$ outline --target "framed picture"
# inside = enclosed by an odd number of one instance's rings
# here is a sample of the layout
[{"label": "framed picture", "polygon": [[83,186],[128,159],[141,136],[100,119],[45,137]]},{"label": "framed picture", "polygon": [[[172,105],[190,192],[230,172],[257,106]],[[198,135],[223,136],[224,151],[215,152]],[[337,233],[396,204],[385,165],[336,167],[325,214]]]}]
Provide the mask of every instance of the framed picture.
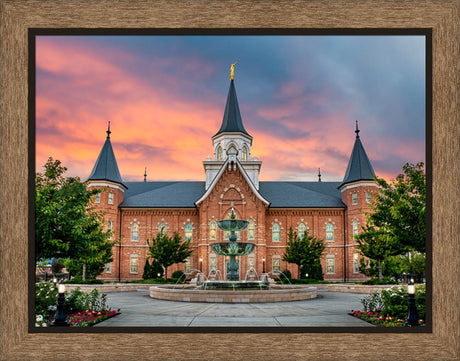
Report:
[{"label": "framed picture", "polygon": [[[458,169],[453,165],[458,157],[458,145],[454,138],[459,123],[457,111],[459,102],[458,89],[451,84],[458,75],[454,70],[458,55],[458,33],[454,31],[459,4],[454,1],[437,5],[414,2],[399,4],[406,11],[396,12],[392,1],[375,8],[371,7],[368,2],[350,2],[333,5],[297,2],[282,4],[266,1],[260,3],[263,8],[257,9],[239,0],[231,3],[236,6],[230,11],[213,2],[199,3],[189,7],[167,1],[152,8],[151,3],[138,1],[130,12],[120,5],[110,7],[107,3],[96,1],[82,8],[75,1],[54,7],[54,3],[43,1],[38,9],[27,2],[3,2],[2,43],[2,86],[5,90],[2,105],[2,150],[4,154],[1,167],[4,174],[2,192],[2,218],[3,238],[1,266],[2,275],[2,315],[5,346],[2,351],[4,358],[31,358],[38,359],[71,358],[78,353],[80,358],[150,358],[153,348],[156,357],[172,359],[193,359],[199,353],[215,359],[254,359],[308,357],[325,358],[376,358],[389,356],[408,359],[423,354],[426,358],[451,359],[458,357],[458,348],[454,340],[458,339],[458,319],[449,317],[457,301],[454,297],[458,282],[456,274],[449,274],[447,270],[458,268],[458,244],[454,241],[458,232],[457,203],[446,200],[458,187]],[[63,332],[56,334],[29,333],[27,309],[34,306],[25,297],[30,289],[31,272],[28,263],[35,257],[28,247],[28,235],[35,229],[27,220],[29,199],[35,196],[29,185],[34,182],[34,175],[27,171],[36,160],[30,158],[30,149],[34,145],[35,129],[28,127],[28,111],[37,111],[28,107],[28,81],[36,81],[28,78],[28,29],[57,28],[109,28],[116,34],[116,28],[275,28],[282,28],[362,28],[389,29],[405,28],[432,29],[433,48],[425,51],[433,51],[433,93],[427,87],[427,100],[433,99],[432,108],[427,105],[427,116],[433,116],[433,144],[428,144],[427,161],[433,168],[432,188],[433,212],[432,223],[426,226],[433,236],[432,265],[432,293],[433,325],[431,333],[368,333],[363,331],[358,340],[356,333],[293,333],[267,333],[259,329],[256,346],[244,333],[233,333],[225,336],[219,345],[206,343],[210,335],[181,330],[180,335],[171,331],[156,334],[153,346],[151,334],[135,333],[113,334],[110,330],[94,334]],[[136,257],[135,267],[138,273],[143,265]],[[327,270],[337,270],[338,266],[327,263]],[[355,260],[350,258],[352,274]],[[105,270],[114,272],[113,264]],[[143,235],[141,226],[137,237]],[[84,350],[79,347],[83,342],[86,346]],[[218,333],[226,333],[224,327]],[[264,260],[263,266],[271,264]],[[281,233],[272,237],[282,237]]]}]

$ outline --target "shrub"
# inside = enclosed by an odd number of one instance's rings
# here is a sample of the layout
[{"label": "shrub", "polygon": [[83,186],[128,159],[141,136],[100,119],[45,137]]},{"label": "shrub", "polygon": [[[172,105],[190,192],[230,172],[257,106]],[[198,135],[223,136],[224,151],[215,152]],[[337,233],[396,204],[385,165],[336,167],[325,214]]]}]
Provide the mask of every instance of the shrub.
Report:
[{"label": "shrub", "polygon": [[382,285],[393,284],[397,284],[397,282],[393,280],[389,277],[383,277],[382,281],[381,281],[377,278],[373,278],[369,280],[362,282],[363,285]]},{"label": "shrub", "polygon": [[64,283],[69,284],[103,284],[104,282],[103,280],[97,279],[90,279],[82,280],[82,278],[79,274],[79,276],[76,276],[69,280]]},{"label": "shrub", "polygon": [[37,315],[39,314],[46,319],[48,315],[53,314],[56,310],[58,291],[54,283],[50,282],[41,282],[36,284],[35,291],[35,310]]},{"label": "shrub", "polygon": [[99,312],[106,309],[106,294],[100,294],[96,287],[91,292],[87,293],[82,291],[78,286],[75,290],[72,290],[70,294],[66,297],[66,301],[65,306],[66,313],[70,314],[79,311],[83,311],[85,310]]},{"label": "shrub", "polygon": [[281,273],[280,277],[282,277],[283,273],[285,277],[290,280],[292,279],[292,275],[290,271],[287,269],[286,269]]},{"label": "shrub", "polygon": [[[398,319],[405,319],[408,312],[408,296],[406,287],[393,287],[390,289],[379,292],[376,292],[366,297],[361,300],[365,312],[378,312],[383,316],[392,317]],[[417,285],[415,289],[415,296],[417,311],[419,318],[424,319],[426,314],[425,307],[426,293],[426,289],[424,285]]]},{"label": "shrub", "polygon": [[174,271],[172,274],[172,279],[180,279],[184,274],[184,272],[180,270],[176,270],[178,271]]}]

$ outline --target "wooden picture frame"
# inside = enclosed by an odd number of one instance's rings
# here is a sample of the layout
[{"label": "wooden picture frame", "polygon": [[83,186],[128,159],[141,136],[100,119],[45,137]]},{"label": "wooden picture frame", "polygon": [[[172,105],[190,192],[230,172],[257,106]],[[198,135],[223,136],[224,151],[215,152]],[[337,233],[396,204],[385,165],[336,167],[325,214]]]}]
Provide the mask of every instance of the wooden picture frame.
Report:
[{"label": "wooden picture frame", "polygon": [[[42,0],[5,0],[0,2],[1,24],[1,87],[2,91],[0,133],[1,169],[0,206],[1,215],[0,272],[0,293],[1,359],[10,360],[32,359],[37,360],[91,359],[106,360],[156,359],[179,360],[205,359],[216,360],[282,360],[307,359],[334,360],[355,359],[359,360],[378,359],[457,360],[460,356],[460,314],[459,307],[460,233],[458,217],[460,213],[459,117],[460,101],[460,2],[455,0],[439,2],[411,1],[276,1],[272,0],[248,1],[241,0],[176,2],[172,0],[154,1],[141,0],[123,1],[94,0],[90,2]],[[368,28],[432,28],[433,47],[432,158],[432,222],[427,228],[432,230],[432,304],[433,312],[432,333],[341,333],[284,333],[236,334],[176,333],[54,333],[40,334],[28,332],[28,263],[31,256],[28,247],[28,234],[35,229],[28,221],[29,198],[33,195],[28,186],[30,180],[28,147],[35,134],[28,124],[28,28],[92,28]]]}]

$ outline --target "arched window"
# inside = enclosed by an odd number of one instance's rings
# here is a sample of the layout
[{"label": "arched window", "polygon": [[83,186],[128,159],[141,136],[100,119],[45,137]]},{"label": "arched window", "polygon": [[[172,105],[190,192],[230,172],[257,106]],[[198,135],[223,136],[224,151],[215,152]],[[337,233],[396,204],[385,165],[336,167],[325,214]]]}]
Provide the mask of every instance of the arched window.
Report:
[{"label": "arched window", "polygon": [[217,160],[223,160],[223,151],[221,146],[218,146],[216,154],[217,154]]},{"label": "arched window", "polygon": [[332,224],[331,223],[327,223],[326,230],[326,241],[332,242],[333,240],[334,242],[334,228]]},{"label": "arched window", "polygon": [[[108,220],[107,225],[107,232],[111,232],[112,232],[112,221],[110,220]],[[108,238],[110,241],[112,238],[112,233],[110,233],[109,237]]]},{"label": "arched window", "polygon": [[167,231],[166,225],[163,223],[162,222],[159,226],[159,233],[163,235],[165,235]]},{"label": "arched window", "polygon": [[136,254],[132,254],[130,257],[130,273],[137,274],[138,272],[138,255]]},{"label": "arched window", "polygon": [[248,160],[248,151],[246,147],[247,146],[243,146],[242,151],[242,160],[244,161]]},{"label": "arched window", "polygon": [[300,223],[298,227],[298,235],[299,239],[302,239],[305,234],[306,230],[306,225],[304,223]]},{"label": "arched window", "polygon": [[210,223],[209,230],[210,228],[209,239],[212,240],[216,240],[217,224],[218,223],[214,220],[211,220]]},{"label": "arched window", "polygon": [[357,220],[353,220],[352,224],[353,230],[353,236],[359,235],[358,234],[358,222]]},{"label": "arched window", "polygon": [[281,241],[280,240],[280,228],[279,224],[275,223],[272,227],[272,241],[277,242]]},{"label": "arched window", "polygon": [[249,220],[248,229],[248,240],[254,240],[255,238],[255,221],[252,219]]},{"label": "arched window", "polygon": [[192,239],[193,229],[191,224],[189,223],[187,223],[185,227],[185,239],[186,241],[190,241]]},{"label": "arched window", "polygon": [[139,225],[137,223],[133,223],[131,227],[131,241],[139,241]]}]

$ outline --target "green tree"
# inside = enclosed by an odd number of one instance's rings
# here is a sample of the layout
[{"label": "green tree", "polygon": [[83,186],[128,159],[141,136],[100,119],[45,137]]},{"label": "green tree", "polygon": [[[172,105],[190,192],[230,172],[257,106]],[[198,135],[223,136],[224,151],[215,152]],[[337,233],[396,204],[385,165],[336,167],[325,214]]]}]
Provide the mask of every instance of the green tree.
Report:
[{"label": "green tree", "polygon": [[[391,183],[379,178],[376,179],[379,187],[379,193],[374,196],[371,202],[371,212],[366,213],[367,221],[362,233],[355,237],[362,255],[376,262],[379,280],[383,279],[382,264],[385,259],[391,256],[399,255],[411,251],[425,252],[426,227],[425,223],[426,195],[426,182],[422,162],[415,165],[407,163],[403,167],[403,173],[398,175],[395,181]],[[366,274],[372,273],[370,269],[366,270],[366,262],[362,262],[360,271]]]},{"label": "green tree", "polygon": [[[363,232],[355,236],[355,240],[359,243],[357,247],[361,252],[362,255],[377,262],[377,272],[380,282],[383,278],[382,269],[382,263],[387,257],[396,255],[401,253],[401,245],[382,228],[378,229],[369,224],[363,227]],[[360,267],[360,271],[365,274],[369,275],[372,273],[364,269],[368,267],[366,263],[362,262]]]},{"label": "green tree", "polygon": [[88,190],[78,177],[64,177],[67,168],[62,166],[60,161],[50,157],[44,167],[44,173],[36,173],[35,202],[35,233],[36,255],[37,260],[45,258],[68,258],[72,263],[81,265],[83,278],[85,278],[86,265],[90,265],[101,273],[105,264],[112,261],[112,247],[115,243],[108,240],[111,234],[103,229],[103,217],[101,213],[96,212],[92,206],[92,199],[100,190]]},{"label": "green tree", "polygon": [[367,216],[369,224],[375,228],[384,228],[388,235],[401,245],[402,252],[409,251],[425,252],[426,228],[425,212],[426,210],[426,182],[423,163],[412,164],[406,163],[403,167],[403,173],[398,175],[393,183],[387,183],[384,179],[378,178],[377,182],[380,189],[373,199],[371,205],[372,210]]},{"label": "green tree", "polygon": [[149,247],[149,256],[151,256],[153,260],[159,263],[164,269],[164,276],[167,280],[167,268],[173,264],[180,263],[184,263],[185,261],[192,253],[190,246],[190,240],[185,240],[183,243],[181,237],[176,231],[171,238],[165,232],[159,232],[156,237],[152,238],[151,243],[147,239],[147,243]]},{"label": "green tree", "polygon": [[309,273],[309,277],[314,278],[318,276],[317,267],[320,263],[320,259],[325,249],[325,246],[323,241],[315,237],[309,235],[308,231],[304,233],[303,237],[299,238],[296,232],[295,233],[291,226],[288,233],[288,240],[286,249],[282,257],[283,261],[295,264],[298,266],[298,278],[301,279],[301,272]]}]

